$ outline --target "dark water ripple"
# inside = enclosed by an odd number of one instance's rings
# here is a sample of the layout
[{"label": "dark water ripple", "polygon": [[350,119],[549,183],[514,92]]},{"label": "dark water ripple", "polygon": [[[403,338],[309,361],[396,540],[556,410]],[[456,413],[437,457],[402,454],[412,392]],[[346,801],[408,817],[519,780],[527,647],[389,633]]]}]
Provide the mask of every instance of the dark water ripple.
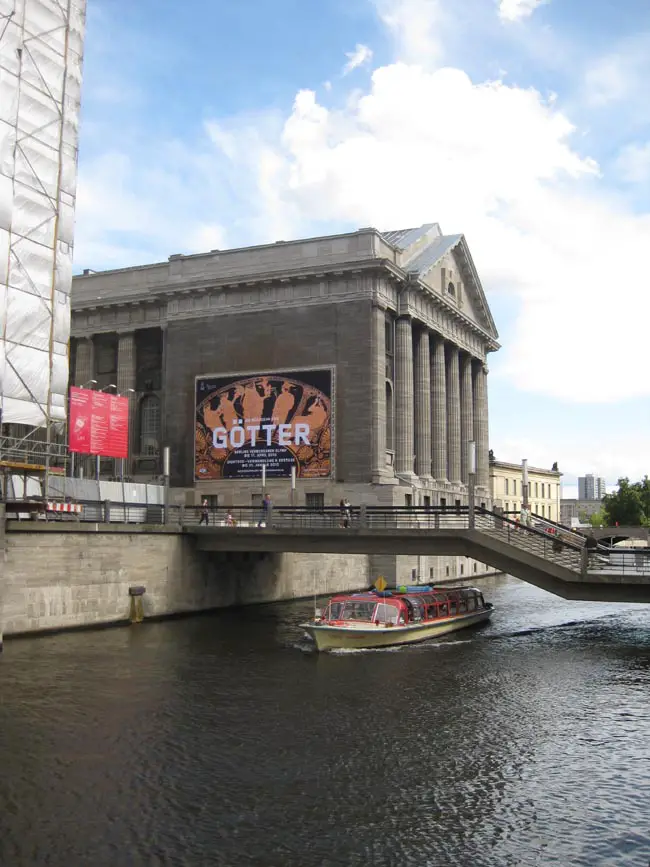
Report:
[{"label": "dark water ripple", "polygon": [[650,782],[648,697],[650,693],[650,610],[644,606],[610,606],[564,602],[509,579],[493,581],[486,593],[499,607],[492,625],[442,641],[396,650],[318,655],[309,652],[297,624],[309,613],[310,603],[265,607],[137,628],[8,643],[0,667],[1,814],[0,864],[52,867],[166,865],[412,867],[508,867],[514,865],[573,867],[647,867],[650,862]]}]

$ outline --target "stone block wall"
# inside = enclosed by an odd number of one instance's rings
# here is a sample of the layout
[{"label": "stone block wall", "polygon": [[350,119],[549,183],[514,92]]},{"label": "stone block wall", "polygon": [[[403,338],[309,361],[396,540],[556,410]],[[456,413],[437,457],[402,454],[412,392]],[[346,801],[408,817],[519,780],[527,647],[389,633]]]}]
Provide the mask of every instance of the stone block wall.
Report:
[{"label": "stone block wall", "polygon": [[146,617],[203,611],[223,607],[276,601],[364,588],[370,582],[367,556],[284,554],[258,556],[235,554],[213,555],[196,552],[192,538],[166,533],[10,532],[6,535],[6,558],[3,564],[0,591],[0,634],[8,635],[104,624],[128,620],[130,604],[129,586],[145,585],[144,608]]},{"label": "stone block wall", "polygon": [[228,318],[216,315],[208,318],[170,321],[167,332],[165,383],[166,396],[165,441],[171,447],[172,485],[193,485],[195,379],[197,375],[281,370],[335,366],[335,393],[333,402],[335,418],[335,478],[349,482],[369,482],[371,474],[371,388],[370,299],[313,306],[277,308],[251,313],[229,312]]}]

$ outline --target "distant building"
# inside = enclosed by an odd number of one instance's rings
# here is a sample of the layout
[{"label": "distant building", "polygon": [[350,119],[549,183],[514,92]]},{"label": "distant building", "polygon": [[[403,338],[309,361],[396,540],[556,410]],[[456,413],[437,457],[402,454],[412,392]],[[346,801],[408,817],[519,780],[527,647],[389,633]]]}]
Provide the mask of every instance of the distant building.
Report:
[{"label": "distant building", "polygon": [[[560,485],[561,473],[555,469],[545,469],[528,466],[529,495],[528,500],[531,511],[535,514],[552,521],[559,521],[560,511]],[[503,508],[505,512],[520,512],[523,500],[523,484],[522,465],[518,463],[509,463],[490,459],[490,468],[491,493],[494,504]]]},{"label": "distant building", "polygon": [[606,483],[604,478],[598,477],[593,474],[587,474],[586,476],[578,478],[578,500],[602,500],[606,493]]},{"label": "distant building", "polygon": [[602,500],[586,499],[561,499],[560,508],[561,518],[559,522],[567,526],[574,526],[580,523],[588,523],[593,515],[599,512],[602,507]]}]

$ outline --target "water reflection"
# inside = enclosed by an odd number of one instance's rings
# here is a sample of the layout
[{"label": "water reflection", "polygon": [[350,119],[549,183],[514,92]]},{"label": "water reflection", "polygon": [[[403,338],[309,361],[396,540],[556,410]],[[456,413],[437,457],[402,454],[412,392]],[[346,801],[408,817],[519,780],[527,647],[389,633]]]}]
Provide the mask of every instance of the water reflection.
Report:
[{"label": "water reflection", "polygon": [[0,668],[3,684],[0,736],[4,764],[0,806],[7,818],[2,863],[31,865],[117,864],[244,865],[478,865],[644,865],[650,860],[650,806],[637,794],[649,784],[645,745],[650,733],[646,707],[650,663],[650,620],[647,607],[568,603],[509,579],[497,579],[485,591],[498,608],[491,625],[443,640],[397,650],[325,655],[308,652],[299,625],[311,612],[313,601],[222,612],[216,615],[131,629],[8,643]]}]

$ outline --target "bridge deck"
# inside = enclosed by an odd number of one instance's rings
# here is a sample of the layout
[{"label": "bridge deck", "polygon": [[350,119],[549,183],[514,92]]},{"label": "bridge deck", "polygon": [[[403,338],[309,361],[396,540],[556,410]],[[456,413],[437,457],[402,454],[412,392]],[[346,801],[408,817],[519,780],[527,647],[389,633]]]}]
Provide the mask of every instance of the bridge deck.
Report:
[{"label": "bridge deck", "polygon": [[356,507],[343,514],[339,509],[272,508],[264,515],[259,508],[243,507],[217,511],[177,507],[149,506],[141,504],[93,504],[85,506],[75,522],[7,521],[7,530],[29,532],[84,532],[91,527],[96,532],[181,532],[193,538],[198,548],[207,552],[228,551],[418,555],[466,555],[565,598],[600,601],[622,601],[650,603],[650,549],[636,549],[633,553],[604,548],[567,528],[544,520],[532,526],[520,526],[517,521],[483,509],[454,508]]}]

